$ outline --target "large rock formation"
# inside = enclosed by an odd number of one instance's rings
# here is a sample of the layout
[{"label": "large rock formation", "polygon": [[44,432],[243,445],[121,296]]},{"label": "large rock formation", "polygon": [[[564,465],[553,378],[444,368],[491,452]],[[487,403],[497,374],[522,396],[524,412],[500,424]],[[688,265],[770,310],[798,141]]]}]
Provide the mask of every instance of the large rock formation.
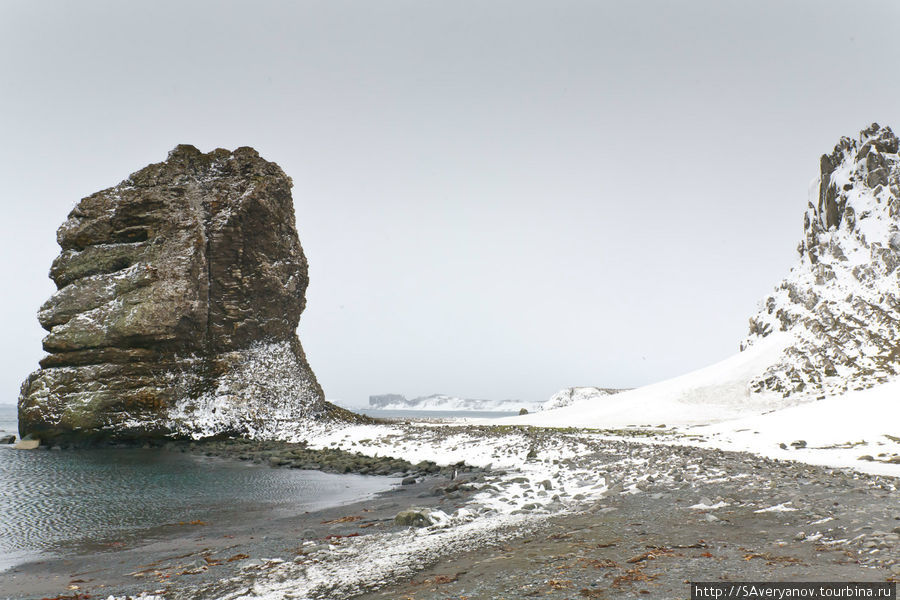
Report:
[{"label": "large rock formation", "polygon": [[861,132],[859,139],[842,138],[831,154],[822,156],[819,176],[811,187],[808,207],[804,219],[804,238],[799,246],[800,261],[750,320],[750,334],[742,343],[742,350],[775,331],[787,331],[794,338],[780,360],[752,382],[753,391],[774,391],[786,396],[799,393],[819,396],[868,387],[900,372],[900,194],[900,161],[897,138],[890,129],[875,124]]},{"label": "large rock formation", "polygon": [[305,302],[307,263],[296,232],[290,180],[276,164],[264,160],[250,147],[204,153],[189,145],[175,147],[166,161],[143,168],[118,185],[82,199],[56,233],[62,250],[49,271],[59,290],[41,307],[37,318],[48,332],[42,346],[49,353],[23,385],[19,401],[20,432],[44,438],[125,438],[228,435],[276,436],[295,431],[299,424],[330,411],[295,333]]}]

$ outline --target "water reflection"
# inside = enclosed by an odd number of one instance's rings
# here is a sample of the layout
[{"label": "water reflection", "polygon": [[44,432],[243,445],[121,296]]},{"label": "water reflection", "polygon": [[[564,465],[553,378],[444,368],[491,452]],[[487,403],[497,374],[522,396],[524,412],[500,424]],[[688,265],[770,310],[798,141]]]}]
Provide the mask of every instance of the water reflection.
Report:
[{"label": "water reflection", "polygon": [[49,450],[19,451],[0,446],[0,569],[7,568],[33,552],[61,551],[69,546],[138,537],[151,528],[172,523],[221,519],[251,511],[289,508],[296,511],[313,510],[356,500],[388,488],[394,482],[390,479],[355,475],[338,475],[287,469],[275,469],[157,449],[53,451]]}]

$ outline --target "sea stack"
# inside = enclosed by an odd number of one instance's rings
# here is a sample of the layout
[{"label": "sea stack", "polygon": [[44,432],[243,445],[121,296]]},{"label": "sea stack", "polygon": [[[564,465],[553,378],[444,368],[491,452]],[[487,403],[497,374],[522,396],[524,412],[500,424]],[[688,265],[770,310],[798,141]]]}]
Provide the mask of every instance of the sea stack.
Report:
[{"label": "sea stack", "polygon": [[48,354],[23,384],[19,400],[19,433],[47,440],[137,440],[145,438],[231,436],[274,437],[296,434],[303,424],[332,412],[307,361],[296,333],[308,283],[307,264],[296,230],[290,179],[277,164],[263,160],[253,148],[218,149],[206,154],[187,144],[172,149],[166,161],[144,167],[119,184],[80,200],[56,234],[61,250],[49,272],[58,289],[40,309],[37,317],[48,333],[42,344]]}]

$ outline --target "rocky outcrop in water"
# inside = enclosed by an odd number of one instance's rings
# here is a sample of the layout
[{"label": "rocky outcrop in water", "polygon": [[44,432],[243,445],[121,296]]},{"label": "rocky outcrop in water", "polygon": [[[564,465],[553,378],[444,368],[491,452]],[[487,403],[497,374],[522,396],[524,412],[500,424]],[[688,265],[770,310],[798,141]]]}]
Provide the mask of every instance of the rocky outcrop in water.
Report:
[{"label": "rocky outcrop in water", "polygon": [[787,331],[793,340],[779,361],[751,383],[754,392],[772,391],[786,396],[797,393],[822,395],[869,387],[900,373],[900,196],[900,158],[897,138],[891,129],[874,124],[860,133],[858,139],[842,138],[831,154],[821,156],[819,176],[810,190],[810,198],[804,218],[804,237],[799,246],[800,261],[772,294],[763,301],[759,312],[750,319],[750,333],[741,345],[743,349],[774,332]]},{"label": "rocky outcrop in water", "polygon": [[325,400],[295,332],[305,304],[308,266],[296,232],[290,180],[277,164],[264,160],[250,147],[204,153],[189,145],[175,147],[166,161],[143,168],[118,185],[80,200],[58,231],[57,240],[62,250],[49,271],[58,289],[37,313],[40,323],[49,332],[42,343],[48,354],[23,384],[19,402],[20,433],[44,438],[136,438],[170,436],[242,435],[272,437],[295,432],[304,422],[336,411]]}]

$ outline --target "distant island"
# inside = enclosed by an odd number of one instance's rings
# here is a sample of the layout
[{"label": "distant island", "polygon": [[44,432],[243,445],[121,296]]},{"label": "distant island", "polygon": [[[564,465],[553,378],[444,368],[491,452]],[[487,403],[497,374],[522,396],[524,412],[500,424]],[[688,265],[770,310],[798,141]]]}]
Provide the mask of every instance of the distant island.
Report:
[{"label": "distant island", "polygon": [[435,411],[480,411],[503,412],[517,412],[524,408],[530,411],[536,408],[538,404],[511,399],[498,400],[482,399],[466,399],[443,394],[436,394],[408,399],[403,394],[392,394],[370,395],[369,400],[369,408],[384,410],[412,410]]}]

